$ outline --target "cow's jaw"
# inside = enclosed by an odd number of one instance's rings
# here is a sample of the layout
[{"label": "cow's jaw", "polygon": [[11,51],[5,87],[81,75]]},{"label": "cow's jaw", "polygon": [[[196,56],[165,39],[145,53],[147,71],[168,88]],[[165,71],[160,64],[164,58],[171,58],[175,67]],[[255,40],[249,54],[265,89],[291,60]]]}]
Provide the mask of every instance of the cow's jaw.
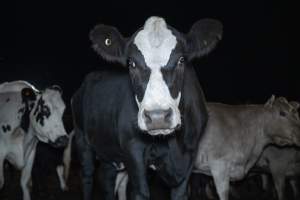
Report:
[{"label": "cow's jaw", "polygon": [[[139,102],[136,96],[136,100],[139,108],[138,117],[138,125],[141,130],[146,131],[151,135],[167,135],[173,132],[175,128],[181,125],[181,118],[179,108],[178,108],[181,97],[181,93],[179,92],[177,97],[173,98],[171,95],[170,90],[165,81],[162,74],[161,69],[168,64],[172,52],[175,48],[177,43],[177,39],[168,28],[164,19],[156,17],[152,17],[147,20],[143,29],[138,32],[134,40],[134,43],[143,56],[146,64],[150,71],[150,75],[144,94],[143,100]],[[171,108],[172,114],[168,128],[150,130],[147,126],[145,117],[143,113],[146,109],[148,111],[159,110],[167,110]]]}]

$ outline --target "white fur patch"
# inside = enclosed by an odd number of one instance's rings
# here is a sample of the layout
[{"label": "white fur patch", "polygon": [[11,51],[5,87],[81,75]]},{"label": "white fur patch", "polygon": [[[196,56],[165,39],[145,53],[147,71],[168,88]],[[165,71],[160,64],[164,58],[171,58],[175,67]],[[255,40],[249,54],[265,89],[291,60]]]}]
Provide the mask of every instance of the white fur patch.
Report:
[{"label": "white fur patch", "polygon": [[151,71],[149,79],[142,102],[137,102],[139,108],[138,119],[138,123],[139,127],[143,130],[147,130],[147,128],[142,114],[145,109],[149,111],[150,110],[160,109],[165,110],[171,108],[173,112],[171,123],[170,130],[156,130],[154,134],[167,134],[171,133],[176,126],[181,123],[180,112],[178,108],[178,105],[180,101],[180,93],[176,99],[173,99],[171,95],[168,87],[163,78],[161,70],[162,67],[166,66],[170,58],[172,52],[176,46],[177,42],[176,38],[168,28],[166,23],[163,18],[155,17],[150,17],[145,23],[144,28],[140,31],[139,31],[134,40],[134,43],[144,57],[146,65],[150,68]]}]

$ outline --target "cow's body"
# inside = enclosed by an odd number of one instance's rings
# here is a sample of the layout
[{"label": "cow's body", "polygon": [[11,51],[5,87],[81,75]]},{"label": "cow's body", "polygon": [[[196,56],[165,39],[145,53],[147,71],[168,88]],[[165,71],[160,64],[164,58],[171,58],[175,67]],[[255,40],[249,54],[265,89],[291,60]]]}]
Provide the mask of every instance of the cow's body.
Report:
[{"label": "cow's body", "polygon": [[300,133],[299,119],[289,119],[292,123],[288,124],[283,121],[277,121],[285,119],[279,115],[280,109],[288,110],[291,108],[286,108],[289,104],[284,100],[273,100],[272,105],[255,105],[233,106],[222,104],[214,104],[210,103],[208,107],[209,113],[209,118],[205,134],[200,142],[194,169],[194,173],[202,173],[212,175],[217,189],[218,194],[221,200],[228,199],[229,183],[230,180],[239,180],[245,177],[251,167],[255,164],[262,152],[264,147],[268,144],[273,143],[280,145],[295,144],[299,145]]},{"label": "cow's body", "polygon": [[272,176],[279,200],[285,199],[285,183],[287,179],[292,187],[292,188],[295,199],[299,198],[299,192],[297,186],[297,179],[300,175],[300,149],[293,147],[287,147],[281,148],[274,146],[268,146],[264,151],[259,160],[257,166],[262,168],[268,172],[270,172]]},{"label": "cow's body", "polygon": [[[53,101],[57,100],[60,114],[62,115],[61,111],[65,108],[63,102],[58,92],[54,89],[48,89],[41,93],[35,89],[32,85],[24,81],[18,81],[14,82],[4,83],[1,87],[0,96],[0,177],[0,188],[4,185],[3,166],[4,160],[7,160],[18,169],[22,170],[21,177],[21,185],[23,192],[23,200],[30,200],[30,195],[28,185],[30,179],[32,167],[36,150],[36,146],[39,139],[62,147],[66,142],[67,138],[63,126],[62,127],[57,118],[57,112],[50,109],[49,104],[53,105]],[[44,129],[49,127],[49,123],[57,127],[52,127],[54,132]],[[53,94],[53,99],[48,96]]]}]

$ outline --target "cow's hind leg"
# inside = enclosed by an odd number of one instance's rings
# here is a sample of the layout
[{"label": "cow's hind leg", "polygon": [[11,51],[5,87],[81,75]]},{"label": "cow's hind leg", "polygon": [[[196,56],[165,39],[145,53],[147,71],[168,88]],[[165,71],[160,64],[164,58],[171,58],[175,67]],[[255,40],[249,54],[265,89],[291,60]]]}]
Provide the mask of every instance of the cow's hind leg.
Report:
[{"label": "cow's hind leg", "polygon": [[221,162],[216,162],[211,166],[211,170],[214,181],[218,195],[220,200],[228,200],[230,183],[230,178],[228,172],[228,168],[227,168],[225,163]]},{"label": "cow's hind leg", "polygon": [[83,200],[92,200],[93,184],[94,173],[95,167],[95,156],[93,151],[89,145],[85,142],[85,139],[82,132],[78,130],[76,130],[75,137],[75,139],[77,150],[78,155],[81,166],[82,179],[83,189]]}]

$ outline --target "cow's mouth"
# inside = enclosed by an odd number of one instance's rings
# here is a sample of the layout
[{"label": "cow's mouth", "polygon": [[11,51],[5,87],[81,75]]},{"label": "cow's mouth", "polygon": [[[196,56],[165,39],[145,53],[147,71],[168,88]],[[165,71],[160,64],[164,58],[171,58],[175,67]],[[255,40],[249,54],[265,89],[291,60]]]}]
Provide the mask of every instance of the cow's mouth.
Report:
[{"label": "cow's mouth", "polygon": [[156,136],[162,135],[166,136],[164,135],[169,135],[173,133],[175,130],[176,129],[157,129],[153,130],[149,130],[147,131],[149,135]]}]

